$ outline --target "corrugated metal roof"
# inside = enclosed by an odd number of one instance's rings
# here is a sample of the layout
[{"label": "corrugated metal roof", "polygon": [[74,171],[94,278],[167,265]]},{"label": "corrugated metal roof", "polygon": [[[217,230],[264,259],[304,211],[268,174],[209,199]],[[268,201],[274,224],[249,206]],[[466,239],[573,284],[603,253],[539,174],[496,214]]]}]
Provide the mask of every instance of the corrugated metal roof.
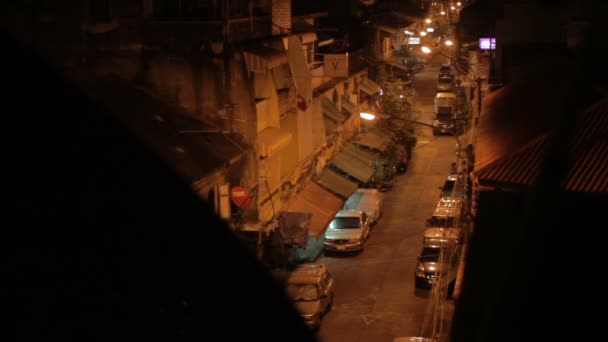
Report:
[{"label": "corrugated metal roof", "polygon": [[[130,81],[116,77],[111,76],[97,79],[93,82],[86,82],[82,84],[90,97],[106,108],[138,137],[156,152],[188,182],[194,182],[223,166],[227,162],[233,162],[241,155],[243,150],[221,132],[201,133],[211,128],[200,121],[188,118],[187,114],[140,89],[134,86]],[[187,131],[187,134],[181,134],[180,131]]]},{"label": "corrugated metal roof", "polygon": [[[572,131],[572,139],[567,145],[564,157],[569,163],[564,179],[561,186],[564,190],[579,192],[608,192],[608,99],[604,99],[591,107],[580,115]],[[481,185],[510,187],[511,188],[532,187],[537,185],[542,171],[546,151],[552,142],[553,133],[549,132],[534,139],[517,151],[495,161],[480,169],[473,172],[473,177],[478,179]]]}]

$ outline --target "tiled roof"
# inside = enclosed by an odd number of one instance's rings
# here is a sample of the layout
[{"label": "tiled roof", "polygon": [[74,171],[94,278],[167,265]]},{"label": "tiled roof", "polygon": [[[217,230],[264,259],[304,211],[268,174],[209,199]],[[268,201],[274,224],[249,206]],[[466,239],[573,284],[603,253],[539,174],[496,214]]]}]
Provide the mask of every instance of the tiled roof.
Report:
[{"label": "tiled roof", "polygon": [[[604,99],[589,108],[580,115],[572,131],[572,139],[568,142],[564,156],[567,163],[566,173],[561,185],[563,190],[578,192],[608,192],[608,100]],[[495,161],[480,169],[473,172],[473,176],[483,185],[511,188],[528,188],[538,185],[541,173],[544,166],[545,154],[552,143],[553,133],[549,132],[534,139],[517,151]]]}]

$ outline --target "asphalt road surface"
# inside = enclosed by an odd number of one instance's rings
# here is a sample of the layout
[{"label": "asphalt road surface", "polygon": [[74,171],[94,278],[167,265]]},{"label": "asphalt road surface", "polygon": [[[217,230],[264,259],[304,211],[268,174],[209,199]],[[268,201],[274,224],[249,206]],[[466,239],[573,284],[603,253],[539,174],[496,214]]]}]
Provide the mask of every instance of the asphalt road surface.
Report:
[{"label": "asphalt road surface", "polygon": [[[457,142],[453,136],[433,136],[431,127],[417,126],[418,141],[408,170],[404,175],[400,175],[394,188],[384,193],[384,214],[373,228],[363,253],[347,256],[322,255],[319,261],[327,265],[335,278],[335,290],[334,309],[325,316],[318,334],[322,342],[354,342],[391,341],[396,337],[430,335],[430,319],[425,319],[431,291],[414,289],[414,275],[417,255],[421,247],[425,221],[431,216],[439,198],[439,189],[449,172],[451,163],[456,161]],[[435,87],[440,62],[445,62],[434,57],[413,81],[416,92],[414,109],[417,121],[432,123],[432,111]],[[448,322],[453,310],[453,301],[442,301]]]}]

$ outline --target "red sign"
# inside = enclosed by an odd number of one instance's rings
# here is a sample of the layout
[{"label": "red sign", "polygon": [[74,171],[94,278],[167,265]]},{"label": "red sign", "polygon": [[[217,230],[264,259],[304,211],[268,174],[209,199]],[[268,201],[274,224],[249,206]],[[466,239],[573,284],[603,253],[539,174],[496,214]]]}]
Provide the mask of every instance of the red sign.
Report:
[{"label": "red sign", "polygon": [[247,209],[251,204],[252,200],[252,198],[246,189],[244,189],[244,188],[237,186],[231,188],[230,195],[232,202],[238,207],[243,209]]},{"label": "red sign", "polygon": [[308,104],[306,100],[303,96],[298,94],[297,97],[297,102],[296,104],[298,108],[302,111],[306,111]]}]

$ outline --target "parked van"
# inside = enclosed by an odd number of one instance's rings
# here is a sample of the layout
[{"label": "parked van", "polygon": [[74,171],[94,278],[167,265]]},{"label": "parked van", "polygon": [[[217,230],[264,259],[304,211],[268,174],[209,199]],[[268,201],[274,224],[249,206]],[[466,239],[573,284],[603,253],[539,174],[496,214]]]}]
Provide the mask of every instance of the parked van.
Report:
[{"label": "parked van", "polygon": [[359,188],[346,201],[343,209],[348,209],[361,211],[366,213],[372,225],[375,224],[381,215],[383,210],[383,195],[380,190],[368,188]]},{"label": "parked van", "polygon": [[326,313],[330,311],[333,303],[334,291],[334,279],[327,269],[325,265],[318,263],[305,263],[297,266],[291,273],[285,284],[287,295],[299,312],[305,323],[308,327],[315,329],[319,329],[321,321]]},{"label": "parked van", "polygon": [[435,97],[434,104],[434,111],[435,115],[446,114],[455,115],[457,98],[455,93],[451,92],[438,92]]}]

